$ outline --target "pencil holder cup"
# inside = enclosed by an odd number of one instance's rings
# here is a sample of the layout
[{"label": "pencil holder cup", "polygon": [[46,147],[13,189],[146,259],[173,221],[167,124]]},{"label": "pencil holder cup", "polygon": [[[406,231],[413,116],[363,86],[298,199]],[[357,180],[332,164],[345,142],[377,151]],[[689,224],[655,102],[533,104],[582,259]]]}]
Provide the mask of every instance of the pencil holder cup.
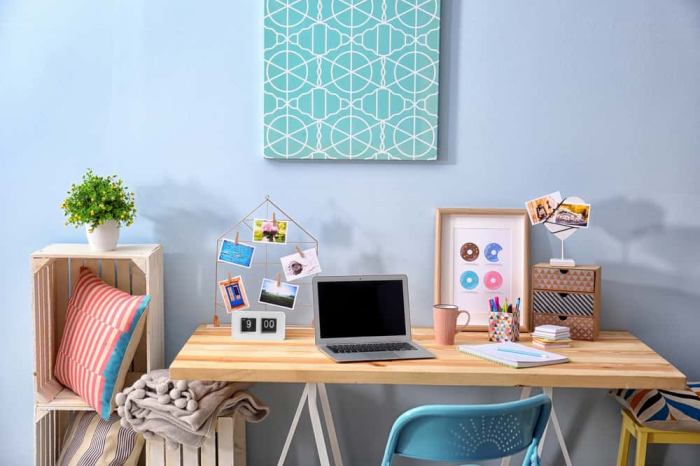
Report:
[{"label": "pencil holder cup", "polygon": [[515,310],[511,313],[505,312],[490,312],[489,319],[489,340],[496,342],[514,342],[519,341],[519,310]]}]

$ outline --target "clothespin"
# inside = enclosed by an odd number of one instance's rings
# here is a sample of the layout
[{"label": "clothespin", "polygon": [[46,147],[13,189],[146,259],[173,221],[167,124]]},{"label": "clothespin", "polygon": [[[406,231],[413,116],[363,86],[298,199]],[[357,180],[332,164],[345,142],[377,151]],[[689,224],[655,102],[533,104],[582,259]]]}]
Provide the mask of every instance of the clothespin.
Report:
[{"label": "clothespin", "polygon": [[300,256],[302,258],[306,257],[305,256],[303,252],[299,247],[298,244],[295,248],[297,252]]},{"label": "clothespin", "polygon": [[276,285],[279,287],[281,284],[281,274],[278,272],[276,275]]},{"label": "clothespin", "polygon": [[276,215],[274,211],[272,214],[272,222],[273,226],[276,226],[277,224]]},{"label": "clothespin", "polygon": [[238,245],[239,243],[239,231],[236,232],[235,240],[235,244]]},{"label": "clothespin", "polygon": [[226,275],[228,275],[228,282],[231,282],[232,281],[232,277],[230,273],[230,272]]},{"label": "clothespin", "polygon": [[218,314],[214,314],[213,321],[212,320],[212,325],[215,327],[220,327],[220,320]]}]

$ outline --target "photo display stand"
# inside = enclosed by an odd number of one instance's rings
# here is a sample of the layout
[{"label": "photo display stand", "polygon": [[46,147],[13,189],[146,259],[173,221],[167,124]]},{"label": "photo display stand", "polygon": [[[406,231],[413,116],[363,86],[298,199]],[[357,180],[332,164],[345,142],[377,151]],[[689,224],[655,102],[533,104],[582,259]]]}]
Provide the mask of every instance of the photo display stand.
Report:
[{"label": "photo display stand", "polygon": [[579,229],[575,227],[556,224],[551,219],[561,205],[565,203],[585,204],[585,201],[579,197],[572,196],[564,198],[547,218],[544,223],[546,228],[556,237],[561,241],[561,258],[551,258],[549,262],[551,266],[574,267],[575,263],[574,259],[568,258],[565,257],[564,248],[564,242]]},{"label": "photo display stand", "polygon": [[[217,238],[216,249],[214,295],[214,314],[211,326],[221,326],[221,317],[229,313],[220,290],[219,282],[240,276],[247,296],[248,306],[244,310],[265,311],[283,311],[288,317],[291,313],[299,317],[290,320],[299,322],[301,318],[309,313],[312,319],[313,313],[313,299],[311,283],[312,277],[310,276],[288,282],[299,287],[293,309],[259,302],[263,279],[276,280],[279,287],[280,282],[286,282],[285,275],[280,258],[314,248],[317,256],[319,247],[318,240],[274,202],[268,194],[261,203]],[[286,241],[282,243],[267,243],[254,241],[254,225],[256,220],[271,220],[275,224],[286,222]],[[219,261],[220,251],[225,240],[231,241],[255,248],[249,267]]]}]

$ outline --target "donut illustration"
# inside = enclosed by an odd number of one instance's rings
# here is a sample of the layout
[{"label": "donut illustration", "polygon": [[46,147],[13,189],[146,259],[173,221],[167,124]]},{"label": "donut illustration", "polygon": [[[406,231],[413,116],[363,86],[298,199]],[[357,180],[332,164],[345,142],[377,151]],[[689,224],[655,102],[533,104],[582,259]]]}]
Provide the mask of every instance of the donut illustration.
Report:
[{"label": "donut illustration", "polygon": [[501,245],[497,243],[493,242],[486,245],[484,252],[486,259],[490,262],[494,263],[499,262],[499,254],[503,249]]},{"label": "donut illustration", "polygon": [[479,256],[479,248],[476,244],[471,242],[467,242],[462,245],[460,249],[460,255],[464,260],[468,262],[472,262],[476,260]]},{"label": "donut illustration", "polygon": [[460,283],[462,287],[466,290],[473,290],[478,286],[479,282],[479,278],[477,274],[473,271],[466,271],[461,274],[460,279]]},{"label": "donut illustration", "polygon": [[503,282],[503,277],[499,272],[495,271],[488,271],[484,276],[484,283],[487,288],[492,291],[497,290],[502,286]]}]

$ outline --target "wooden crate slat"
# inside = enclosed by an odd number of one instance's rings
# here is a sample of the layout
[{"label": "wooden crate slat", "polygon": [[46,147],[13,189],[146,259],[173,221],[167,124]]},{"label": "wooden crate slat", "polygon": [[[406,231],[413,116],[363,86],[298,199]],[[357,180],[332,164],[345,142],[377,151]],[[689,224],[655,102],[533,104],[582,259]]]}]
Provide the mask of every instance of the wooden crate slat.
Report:
[{"label": "wooden crate slat", "polygon": [[68,259],[69,263],[70,277],[70,295],[72,295],[76,284],[79,277],[80,269],[84,263],[84,259]]},{"label": "wooden crate slat", "polygon": [[218,466],[234,466],[234,443],[233,418],[229,417],[221,417],[217,419],[217,450]]},{"label": "wooden crate slat", "polygon": [[100,263],[99,259],[84,259],[83,264],[83,265],[91,270],[96,276],[101,277],[100,267]]},{"label": "wooden crate slat", "polygon": [[181,447],[177,445],[177,448],[170,448],[166,446],[165,449],[165,462],[166,466],[181,466]]},{"label": "wooden crate slat", "polygon": [[147,460],[148,466],[165,466],[165,442],[161,439],[154,439],[146,442]]},{"label": "wooden crate slat", "polygon": [[55,261],[53,265],[53,276],[54,287],[53,291],[54,311],[54,329],[53,336],[55,344],[53,350],[53,355],[55,359],[62,336],[65,323],[65,318],[69,296],[70,287],[69,276],[69,268],[68,259],[61,259]]},{"label": "wooden crate slat", "polygon": [[216,466],[216,438],[215,433],[206,438],[200,450],[201,456],[200,460],[201,466]]},{"label": "wooden crate slat", "polygon": [[[148,322],[149,316],[147,316],[147,322],[135,353],[132,369],[135,372],[145,373],[148,369],[147,358]],[[146,274],[140,269],[132,264],[130,268],[131,280],[131,292],[135,295],[142,295],[146,294]],[[148,313],[150,314],[150,304]]]},{"label": "wooden crate slat", "polygon": [[115,261],[111,259],[101,259],[101,279],[110,285],[116,287]]},{"label": "wooden crate slat", "polygon": [[131,293],[131,283],[130,264],[130,260],[117,260],[116,263],[117,283],[116,287],[128,293]]},{"label": "wooden crate slat", "polygon": [[199,466],[199,449],[191,446],[183,445],[182,448],[182,466]]},{"label": "wooden crate slat", "polygon": [[161,247],[148,258],[147,270],[146,291],[151,295],[151,301],[149,307],[149,315],[146,330],[148,337],[148,346],[147,350],[148,370],[159,368],[164,366],[164,322],[163,277],[163,253]]},{"label": "wooden crate slat", "polygon": [[233,419],[234,419],[234,462],[235,466],[247,466],[246,426],[246,420],[242,415],[236,414]]}]

